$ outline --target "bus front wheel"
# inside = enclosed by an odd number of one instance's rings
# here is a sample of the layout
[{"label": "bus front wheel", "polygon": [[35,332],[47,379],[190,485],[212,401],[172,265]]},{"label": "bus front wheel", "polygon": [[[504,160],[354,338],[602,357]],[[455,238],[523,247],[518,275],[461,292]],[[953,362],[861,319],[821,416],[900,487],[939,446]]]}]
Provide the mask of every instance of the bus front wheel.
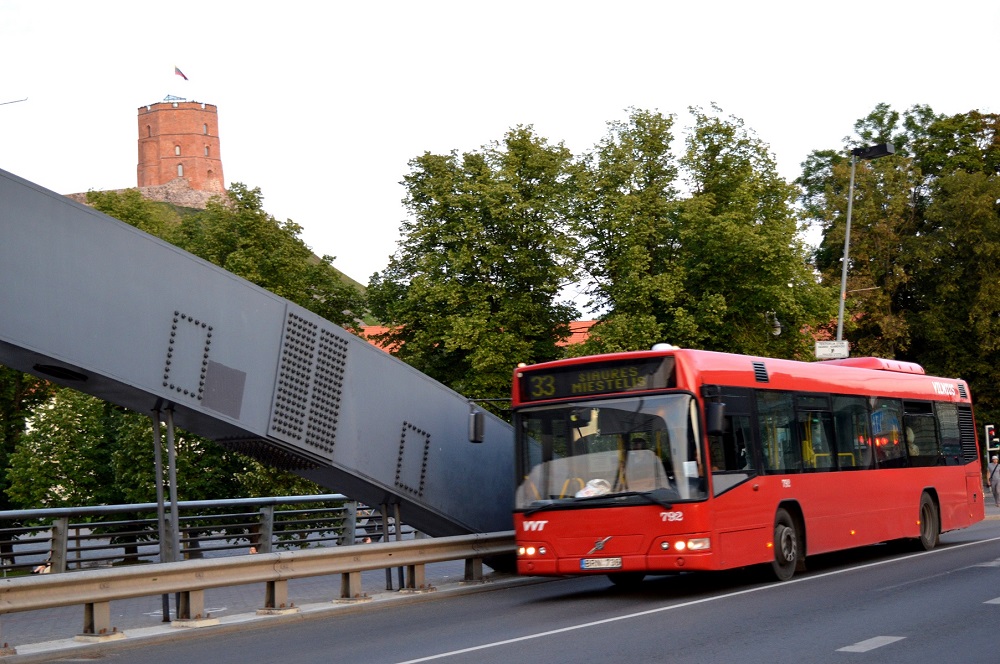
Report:
[{"label": "bus front wheel", "polygon": [[773,547],[774,553],[774,559],[771,565],[774,576],[780,581],[787,581],[792,578],[796,570],[799,557],[800,537],[793,520],[787,511],[782,508],[777,511],[775,519]]}]

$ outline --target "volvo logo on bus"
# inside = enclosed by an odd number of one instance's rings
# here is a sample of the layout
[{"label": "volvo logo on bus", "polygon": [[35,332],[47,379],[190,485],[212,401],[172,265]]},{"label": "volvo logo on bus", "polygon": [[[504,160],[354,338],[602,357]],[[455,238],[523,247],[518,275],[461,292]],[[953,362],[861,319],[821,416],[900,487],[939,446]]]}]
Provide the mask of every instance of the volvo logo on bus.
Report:
[{"label": "volvo logo on bus", "polygon": [[589,551],[587,555],[593,554],[598,551],[602,551],[605,545],[613,536],[609,536],[602,539],[596,541],[593,548]]},{"label": "volvo logo on bus", "polygon": [[954,384],[950,383],[945,383],[936,381],[932,381],[932,386],[935,393],[940,395],[953,396],[956,394],[956,388]]}]

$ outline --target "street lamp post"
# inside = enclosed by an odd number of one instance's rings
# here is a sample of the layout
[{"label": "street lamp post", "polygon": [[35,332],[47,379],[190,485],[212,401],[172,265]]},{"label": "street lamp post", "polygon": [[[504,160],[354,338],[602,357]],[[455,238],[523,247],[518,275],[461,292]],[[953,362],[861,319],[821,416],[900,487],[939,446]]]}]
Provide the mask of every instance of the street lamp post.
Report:
[{"label": "street lamp post", "polygon": [[842,269],[842,275],[836,341],[843,341],[843,324],[846,293],[850,236],[856,163],[857,159],[873,160],[894,153],[894,146],[890,143],[884,143],[860,148],[856,148],[851,151],[851,169],[848,202]]}]

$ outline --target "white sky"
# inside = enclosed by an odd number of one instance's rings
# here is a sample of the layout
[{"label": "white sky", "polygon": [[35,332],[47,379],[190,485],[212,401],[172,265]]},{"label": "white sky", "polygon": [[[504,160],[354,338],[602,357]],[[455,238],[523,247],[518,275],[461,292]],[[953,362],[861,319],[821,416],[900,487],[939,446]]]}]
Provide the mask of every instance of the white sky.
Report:
[{"label": "white sky", "polygon": [[[678,139],[690,122],[686,107],[718,103],[726,114],[741,117],[774,152],[782,175],[792,180],[810,150],[840,147],[856,121],[884,101],[900,112],[915,104],[929,104],[936,112],[997,111],[996,38],[1000,6],[995,0],[905,1],[841,0],[837,2],[696,0],[672,1],[505,0],[340,2],[176,0],[166,3],[93,0],[0,0],[0,103],[26,98],[25,102],[0,105],[0,167],[61,194],[136,186],[138,107],[175,95],[218,106],[224,179],[262,188],[266,211],[304,226],[303,237],[315,253],[336,255],[335,267],[362,283],[386,265],[397,244],[408,160],[425,152],[474,151],[519,124],[532,124],[538,134],[579,154],[605,135],[607,121],[626,119],[627,106],[678,114]],[[190,78],[188,82],[173,74],[175,64]]]}]

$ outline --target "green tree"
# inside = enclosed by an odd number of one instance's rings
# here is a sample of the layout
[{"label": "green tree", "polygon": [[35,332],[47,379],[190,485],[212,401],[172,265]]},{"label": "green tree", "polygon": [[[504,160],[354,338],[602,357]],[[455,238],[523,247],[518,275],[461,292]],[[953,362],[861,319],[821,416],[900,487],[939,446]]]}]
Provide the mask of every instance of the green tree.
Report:
[{"label": "green tree", "polygon": [[177,217],[165,207],[152,202],[144,198],[138,189],[133,188],[121,191],[96,191],[92,190],[87,192],[87,203],[95,209],[131,225],[147,233],[168,241],[172,241],[177,227]]},{"label": "green tree", "polygon": [[905,143],[921,174],[928,180],[947,175],[959,170],[972,173],[1000,174],[1000,135],[998,131],[1000,116],[975,110],[951,116],[937,114],[927,105],[917,105],[906,112],[903,122],[906,129]]},{"label": "green tree", "polygon": [[[798,216],[793,206],[798,190],[780,176],[768,146],[736,116],[723,117],[719,108],[713,107],[709,113],[699,108],[690,109],[695,121],[687,138],[685,155],[682,159],[693,195],[686,201],[682,215],[686,270],[685,292],[690,303],[686,309],[696,313],[700,325],[690,344],[711,349],[808,359],[813,354],[814,330],[827,321],[836,304],[834,293],[817,283],[807,250],[799,235]],[[774,336],[769,316],[782,323],[782,336]]]},{"label": "green tree", "polygon": [[[0,365],[0,468],[6,468],[10,466],[12,456],[17,449],[26,429],[26,422],[32,411],[49,399],[54,387],[48,382],[30,375]],[[0,478],[0,509],[7,510],[12,508],[8,491],[9,481],[6,473],[1,473]]]},{"label": "green tree", "polygon": [[669,268],[677,266],[680,246],[677,225],[677,165],[672,150],[674,116],[630,108],[628,122],[610,122],[607,136],[581,160],[574,229],[581,239],[581,255],[591,301],[588,305],[606,313],[591,330],[588,341],[571,351],[579,353],[611,352],[646,348],[667,338],[665,313],[672,310],[682,296],[683,275]]},{"label": "green tree", "polygon": [[280,222],[263,210],[263,197],[259,188],[250,188],[240,183],[233,183],[223,199],[217,198],[210,201],[205,211],[182,220],[175,242],[178,246],[309,310],[338,325],[348,327],[365,314],[364,298],[332,265],[334,258],[327,255],[317,259],[300,237],[302,227],[290,220]]},{"label": "green tree", "polygon": [[572,240],[567,231],[567,210],[572,193],[571,154],[561,144],[552,146],[527,127],[517,127],[507,133],[502,144],[492,144],[477,152],[443,155],[425,154],[410,161],[410,172],[403,178],[407,193],[404,202],[413,218],[403,222],[399,247],[385,270],[374,275],[367,291],[372,314],[392,329],[382,338],[402,360],[458,391],[475,398],[509,398],[511,371],[515,363],[548,360],[560,356],[556,343],[568,335],[568,324],[576,313],[571,305],[559,301],[560,291],[573,277]]},{"label": "green tree", "polygon": [[8,472],[8,496],[15,505],[25,508],[42,508],[112,503],[117,502],[113,496],[115,483],[108,463],[111,447],[107,404],[71,389],[59,388],[47,404],[37,409],[29,420],[30,426],[11,457]]},{"label": "green tree", "polygon": [[[678,197],[676,179],[681,173],[671,156],[672,118],[634,109],[627,124],[612,123],[609,135],[587,161],[593,186],[580,228],[589,254],[587,264],[596,280],[597,303],[610,307],[581,351],[635,350],[660,340],[687,347],[795,357],[812,350],[812,337],[804,331],[827,318],[835,302],[830,291],[817,284],[804,247],[797,237],[796,214],[792,207],[795,189],[779,177],[767,147],[736,118],[722,118],[717,107],[711,114],[692,107],[693,123],[680,164],[686,177],[687,197]],[[785,331],[779,339],[771,334],[776,319]]]},{"label": "green tree", "polygon": [[[206,439],[176,428],[175,435],[177,490],[179,500],[203,500],[248,496],[239,479],[247,463],[245,458],[221,447]],[[155,464],[152,419],[124,409],[116,409],[111,422],[115,445],[110,454],[110,467],[113,471],[116,488],[123,502],[149,502],[155,500]],[[167,433],[165,427],[161,427],[162,463],[167,464]]]},{"label": "green tree", "polygon": [[961,376],[970,382],[980,418],[994,419],[1000,415],[995,337],[998,313],[996,267],[1000,252],[997,231],[997,180],[1000,169],[1000,138],[997,134],[999,116],[972,111],[951,116],[938,115],[928,106],[918,105],[901,114],[881,103],[869,115],[855,122],[855,137],[847,140],[846,151],[815,151],[804,165],[801,183],[805,213],[825,234],[815,256],[825,281],[832,285],[840,279],[852,147],[890,140],[896,147],[896,156],[857,164],[852,223],[845,332],[856,355],[874,355],[917,362],[936,375]]},{"label": "green tree", "polygon": [[962,377],[970,383],[982,421],[991,421],[1000,415],[1000,385],[997,368],[1000,364],[1000,279],[997,275],[1000,262],[1000,176],[959,170],[941,177],[935,185],[935,195],[927,210],[928,233],[923,236],[922,260],[917,272],[919,307],[909,313],[915,333],[912,357],[933,374]]},{"label": "green tree", "polygon": [[[804,188],[803,199],[807,217],[822,229],[823,239],[814,256],[825,283],[838,288],[841,280],[848,205],[852,206],[850,245],[844,316],[844,338],[850,342],[853,354],[903,359],[911,344],[911,329],[905,312],[913,298],[912,250],[910,243],[919,225],[913,206],[915,188],[919,186],[921,172],[908,150],[910,141],[904,129],[905,119],[885,104],[878,104],[870,114],[854,123],[856,138],[849,140],[844,152],[828,150],[814,152],[805,163],[803,176],[798,181]],[[856,147],[886,142],[893,143],[897,154],[872,161],[855,159],[853,198],[849,186],[852,168],[850,150]]]},{"label": "green tree", "polygon": [[[844,322],[845,338],[851,341],[853,354],[895,358],[904,356],[911,343],[910,327],[905,314],[907,303],[911,300],[912,268],[909,258],[913,251],[910,240],[914,237],[916,221],[913,215],[912,192],[915,185],[914,172],[908,168],[908,159],[901,155],[870,161],[856,161],[855,178]],[[832,199],[831,221],[824,238],[824,250],[817,255],[817,262],[827,284],[840,287],[848,196],[845,186],[843,199]],[[833,177],[846,183],[850,176],[850,162],[842,159],[833,168]]]}]

